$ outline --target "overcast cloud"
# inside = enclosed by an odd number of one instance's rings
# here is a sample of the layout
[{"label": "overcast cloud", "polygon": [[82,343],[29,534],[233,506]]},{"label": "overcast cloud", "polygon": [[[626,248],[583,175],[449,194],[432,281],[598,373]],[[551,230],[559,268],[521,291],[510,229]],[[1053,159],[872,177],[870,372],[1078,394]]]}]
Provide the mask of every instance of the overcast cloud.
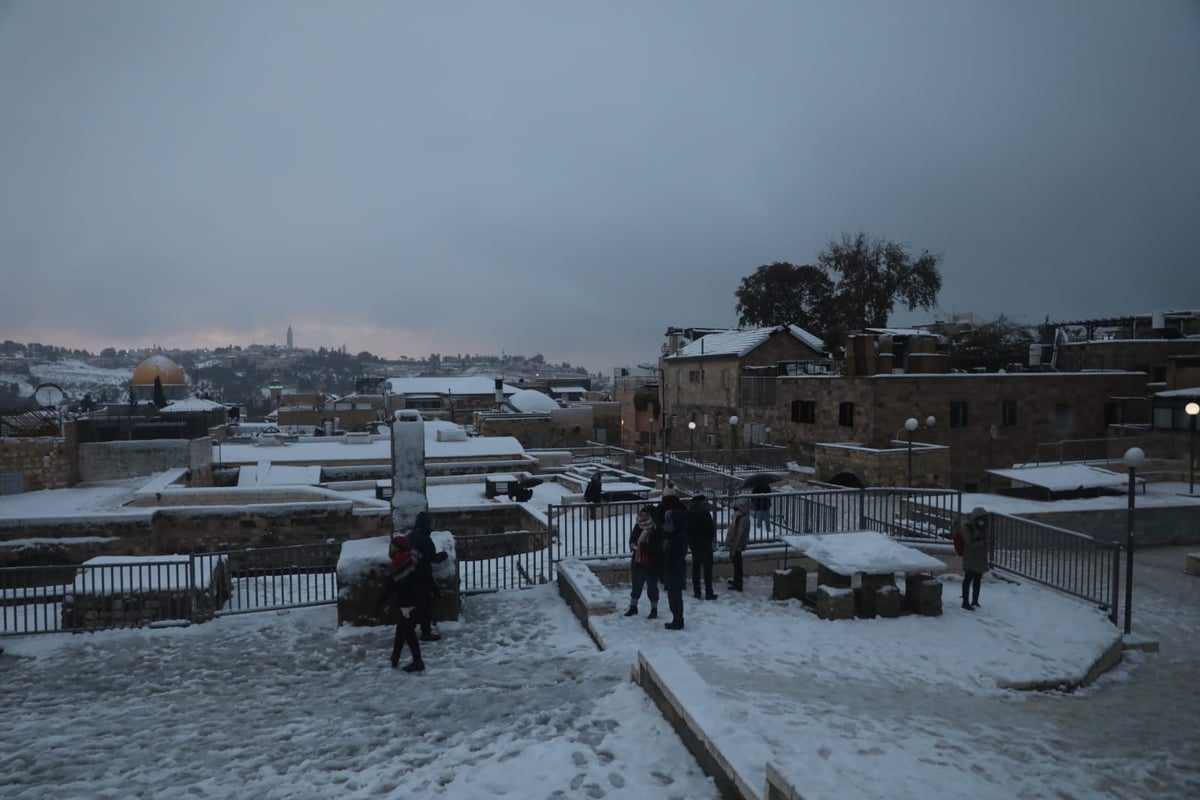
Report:
[{"label": "overcast cloud", "polygon": [[[668,325],[734,325],[736,285],[759,265],[777,260],[808,263],[832,236],[860,229],[944,254],[940,313],[1005,314],[1030,323],[1200,306],[1200,5],[1192,0],[1072,0],[853,2],[364,2],[0,2],[0,337],[82,348],[283,343],[289,323],[300,346],[345,347],[389,357],[443,353],[536,353],[598,371],[655,359]],[[927,321],[935,315],[902,313],[892,324]]]}]

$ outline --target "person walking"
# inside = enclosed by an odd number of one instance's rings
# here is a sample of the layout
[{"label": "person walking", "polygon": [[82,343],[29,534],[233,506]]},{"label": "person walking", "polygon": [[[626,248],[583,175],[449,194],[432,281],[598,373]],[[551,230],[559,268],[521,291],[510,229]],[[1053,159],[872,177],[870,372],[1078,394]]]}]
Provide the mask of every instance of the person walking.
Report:
[{"label": "person walking", "polygon": [[671,630],[680,630],[684,628],[684,616],[683,593],[687,581],[688,515],[686,508],[676,495],[664,498],[664,507],[662,528],[664,539],[661,575],[663,586],[667,593],[669,609],[672,613],[672,620],[663,626]]},{"label": "person walking", "polygon": [[439,591],[433,576],[433,564],[445,561],[448,557],[448,553],[437,551],[431,536],[433,521],[431,515],[426,511],[418,512],[408,538],[413,547],[420,555],[417,567],[418,577],[422,586],[422,601],[416,606],[416,618],[420,628],[420,639],[427,642],[440,640],[441,636],[433,631],[432,618],[432,600],[439,595]]},{"label": "person walking", "polygon": [[979,607],[979,598],[983,573],[990,567],[989,559],[990,539],[988,528],[988,513],[983,507],[976,507],[970,514],[962,530],[963,546],[962,561],[964,573],[962,595],[962,607],[966,610],[973,610]]},{"label": "person walking", "polygon": [[745,497],[738,497],[734,504],[734,509],[727,527],[725,545],[730,553],[730,558],[733,569],[733,578],[729,581],[728,587],[736,591],[743,591],[743,553],[748,543],[750,528],[750,500]]},{"label": "person walking", "polygon": [[716,600],[717,596],[713,590],[712,575],[713,569],[713,554],[716,538],[716,526],[711,507],[704,494],[698,494],[692,498],[688,506],[687,519],[688,541],[692,556],[692,577],[693,593],[696,600],[701,598],[701,578],[703,575],[704,591],[704,600]]},{"label": "person walking", "polygon": [[595,520],[596,516],[596,507],[602,502],[602,475],[598,472],[594,472],[585,488],[584,499],[589,505],[589,519]]},{"label": "person walking", "polygon": [[657,605],[659,597],[658,582],[658,570],[661,557],[661,534],[654,513],[654,507],[646,504],[639,511],[630,535],[632,592],[630,605],[624,616],[634,616],[638,614],[638,604],[644,587],[651,606],[648,619],[658,619]]},{"label": "person walking", "polygon": [[382,593],[377,602],[376,612],[380,615],[389,603],[398,616],[394,634],[390,662],[393,669],[398,666],[405,644],[410,650],[414,659],[402,669],[409,673],[425,671],[419,640],[416,633],[415,612],[426,592],[418,572],[420,556],[407,536],[399,535],[392,538],[389,544],[390,562]]}]

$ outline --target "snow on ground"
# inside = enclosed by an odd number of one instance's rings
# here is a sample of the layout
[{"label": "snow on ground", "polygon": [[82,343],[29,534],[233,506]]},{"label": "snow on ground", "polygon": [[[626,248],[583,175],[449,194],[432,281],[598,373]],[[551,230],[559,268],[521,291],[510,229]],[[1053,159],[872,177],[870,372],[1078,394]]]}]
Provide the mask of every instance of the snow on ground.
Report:
[{"label": "snow on ground", "polygon": [[180,797],[715,798],[719,795],[648,698],[628,679],[639,650],[663,664],[686,663],[667,682],[756,790],[768,759],[811,800],[868,796],[1076,798],[1200,796],[1200,743],[1194,735],[1200,608],[1195,579],[1182,573],[1183,548],[1156,548],[1139,554],[1135,631],[1162,641],[1160,654],[1133,654],[1095,685],[1075,692],[1022,693],[1000,687],[1005,681],[1076,677],[1118,634],[1099,611],[1040,588],[987,577],[976,613],[953,606],[958,578],[946,577],[943,617],[821,622],[796,602],[772,602],[769,577],[749,577],[745,594],[724,590],[715,602],[687,601],[685,631],[665,631],[642,598],[639,617],[621,617],[629,587],[613,588],[618,614],[595,621],[608,648],[599,652],[552,587],[466,598],[461,621],[442,624],[443,641],[423,645],[429,672],[412,676],[389,667],[390,629],[337,627],[331,607],[228,617],[186,628],[9,638],[0,642],[0,700],[7,712],[0,733],[0,768],[7,798]]}]

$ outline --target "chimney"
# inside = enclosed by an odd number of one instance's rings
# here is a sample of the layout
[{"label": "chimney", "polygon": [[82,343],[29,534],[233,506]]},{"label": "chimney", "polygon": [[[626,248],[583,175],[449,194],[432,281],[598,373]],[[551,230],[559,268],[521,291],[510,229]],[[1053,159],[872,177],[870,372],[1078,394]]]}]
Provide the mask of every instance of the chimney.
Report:
[{"label": "chimney", "polygon": [[502,378],[498,377],[494,379],[494,400],[497,408],[502,406],[504,399]]}]

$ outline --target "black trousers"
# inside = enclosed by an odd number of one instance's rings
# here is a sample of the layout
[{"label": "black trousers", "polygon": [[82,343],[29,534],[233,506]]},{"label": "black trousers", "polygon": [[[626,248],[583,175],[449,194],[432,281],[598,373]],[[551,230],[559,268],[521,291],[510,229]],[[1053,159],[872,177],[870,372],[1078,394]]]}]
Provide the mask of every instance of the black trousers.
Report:
[{"label": "black trousers", "polygon": [[705,595],[710,596],[714,594],[712,581],[713,567],[713,554],[712,549],[692,548],[692,579],[694,594],[699,595],[701,591],[701,577],[703,577]]},{"label": "black trousers", "polygon": [[427,600],[415,608],[413,612],[419,626],[421,634],[427,636],[432,633],[432,604],[431,600]]},{"label": "black trousers", "polygon": [[733,567],[733,576],[732,583],[735,588],[741,589],[743,584],[743,557],[741,551],[731,552],[730,560]]},{"label": "black trousers", "polygon": [[666,589],[668,600],[668,606],[672,614],[672,622],[677,623],[682,623],[684,619],[683,615],[684,609],[683,592],[682,588],[674,589]]},{"label": "black trousers", "polygon": [[419,640],[417,636],[415,617],[418,612],[414,609],[409,616],[404,616],[402,611],[395,629],[391,659],[392,663],[396,664],[400,659],[406,643],[413,655],[414,662],[422,662]]},{"label": "black trousers", "polygon": [[970,597],[970,602],[978,603],[980,593],[982,573],[967,571],[964,574],[962,597],[964,603],[968,603],[969,590],[971,592]]}]

